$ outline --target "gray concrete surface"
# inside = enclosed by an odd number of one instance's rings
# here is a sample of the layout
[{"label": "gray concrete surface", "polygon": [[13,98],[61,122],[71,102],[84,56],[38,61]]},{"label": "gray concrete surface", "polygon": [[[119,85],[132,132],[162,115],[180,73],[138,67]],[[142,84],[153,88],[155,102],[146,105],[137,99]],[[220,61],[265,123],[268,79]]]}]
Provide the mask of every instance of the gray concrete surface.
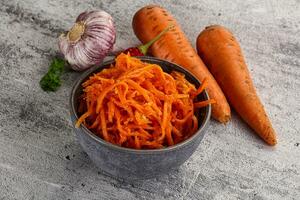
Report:
[{"label": "gray concrete surface", "polygon": [[41,90],[38,83],[41,77],[46,71],[51,59],[57,50],[57,36],[64,30],[69,28],[77,15],[84,10],[102,8],[112,14],[116,21],[118,36],[116,48],[139,44],[131,29],[131,17],[136,10],[150,1],[112,1],[90,0],[85,1],[43,0],[1,0],[0,5],[0,170],[0,200],[20,199],[33,200],[49,199],[53,200],[132,199],[283,199],[300,199],[300,65],[300,1],[296,0],[241,1],[237,0],[230,1],[220,0],[216,1],[192,0],[178,1],[151,1],[160,4],[169,9],[178,19],[190,40],[194,42],[199,31],[209,24],[221,24],[229,27],[240,41],[258,92],[278,133],[279,144],[274,148],[266,146],[241,120],[234,112],[231,123],[226,126],[212,122],[204,139],[194,155],[179,169],[172,174],[163,176],[156,179],[130,183],[113,179],[104,175],[94,166],[80,147],[71,129],[68,110],[68,99],[71,85],[79,74],[71,71],[62,78],[66,81],[57,93],[46,93]]}]

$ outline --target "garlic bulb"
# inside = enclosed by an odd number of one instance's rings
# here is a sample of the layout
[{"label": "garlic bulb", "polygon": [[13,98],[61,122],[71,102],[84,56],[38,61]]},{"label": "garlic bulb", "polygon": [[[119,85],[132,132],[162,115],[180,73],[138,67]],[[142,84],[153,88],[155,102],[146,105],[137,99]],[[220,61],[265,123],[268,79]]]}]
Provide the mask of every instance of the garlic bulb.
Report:
[{"label": "garlic bulb", "polygon": [[104,58],[112,49],[115,42],[116,37],[116,33],[114,25],[113,18],[109,14],[104,11],[92,11],[88,12],[83,12],[77,17],[76,22],[72,28],[66,34],[62,34],[59,38],[59,46],[60,50],[65,57],[65,58],[74,70],[81,71],[86,69],[94,65],[100,64]]}]

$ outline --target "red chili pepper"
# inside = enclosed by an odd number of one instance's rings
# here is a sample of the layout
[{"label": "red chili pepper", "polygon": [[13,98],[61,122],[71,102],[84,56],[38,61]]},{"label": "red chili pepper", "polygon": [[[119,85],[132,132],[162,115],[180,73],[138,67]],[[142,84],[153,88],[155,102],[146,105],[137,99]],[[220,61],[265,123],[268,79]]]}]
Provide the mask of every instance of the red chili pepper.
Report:
[{"label": "red chili pepper", "polygon": [[128,54],[128,53],[132,56],[144,56],[144,55],[138,47],[132,47],[130,48],[129,48],[124,51],[123,52],[123,53]]},{"label": "red chili pepper", "polygon": [[137,47],[133,47],[126,49],[126,50],[122,52],[126,54],[129,53],[130,53],[131,56],[145,56],[147,53],[150,46],[155,42],[160,39],[162,35],[163,35],[172,28],[175,26],[173,25],[171,25],[169,26],[158,34],[158,35],[151,40],[145,44],[141,45]]}]

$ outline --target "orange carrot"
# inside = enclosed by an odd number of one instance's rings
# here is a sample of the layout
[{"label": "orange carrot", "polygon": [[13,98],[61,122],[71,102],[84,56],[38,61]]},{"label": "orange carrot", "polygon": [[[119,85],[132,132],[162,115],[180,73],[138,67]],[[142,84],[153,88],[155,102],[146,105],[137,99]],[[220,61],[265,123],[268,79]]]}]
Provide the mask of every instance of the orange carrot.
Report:
[{"label": "orange carrot", "polygon": [[153,44],[150,48],[151,53],[156,57],[170,61],[180,65],[191,71],[201,82],[207,77],[207,90],[211,98],[215,99],[217,103],[212,106],[212,114],[213,118],[225,124],[231,117],[230,108],[224,95],[217,83],[195,51],[191,45],[175,19],[163,8],[155,5],[151,5],[142,8],[134,15],[132,25],[135,33],[142,43],[145,43],[149,41],[170,25],[174,25],[174,27],[163,35],[160,39]]},{"label": "orange carrot", "polygon": [[275,132],[260,100],[257,94],[252,81],[239,44],[231,32],[222,26],[214,25],[215,26],[210,26],[200,33],[197,39],[197,49],[200,56],[209,68],[210,72],[212,73],[222,89],[230,103],[241,116],[256,132],[260,137],[270,145],[274,145],[277,143]]},{"label": "orange carrot", "polygon": [[[199,91],[205,88],[205,84],[201,85],[201,89],[196,90],[195,86],[187,81],[182,73],[176,72],[169,74],[163,72],[160,66],[142,62],[140,60],[129,55],[121,54],[116,59],[116,65],[104,70],[92,76],[82,84],[83,88],[83,94],[79,99],[79,107],[81,115],[76,124],[76,128],[82,124],[107,141],[120,146],[137,149],[160,148],[177,144],[195,133],[198,127],[198,120],[194,113],[195,107],[202,102],[192,102]],[[207,106],[211,101],[211,98],[209,102],[205,102],[203,106]]]}]

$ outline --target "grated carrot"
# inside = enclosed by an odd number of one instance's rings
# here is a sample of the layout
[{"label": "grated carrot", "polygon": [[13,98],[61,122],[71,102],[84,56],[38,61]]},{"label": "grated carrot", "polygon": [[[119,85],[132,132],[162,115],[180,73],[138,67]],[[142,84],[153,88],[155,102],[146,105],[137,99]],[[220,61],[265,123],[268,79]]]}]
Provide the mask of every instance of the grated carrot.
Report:
[{"label": "grated carrot", "polygon": [[178,72],[166,73],[157,65],[143,62],[129,55],[121,54],[116,59],[115,65],[91,76],[82,84],[83,88],[83,94],[79,99],[79,111],[81,115],[76,124],[76,128],[82,124],[105,140],[114,144],[125,147],[139,149],[150,149],[161,148],[179,143],[196,132],[198,125],[198,120],[194,114],[195,109],[206,106],[216,102],[211,99],[206,101],[194,102],[194,98],[204,90],[207,85],[206,78],[201,86],[197,90],[194,85],[187,81],[184,75]]}]

